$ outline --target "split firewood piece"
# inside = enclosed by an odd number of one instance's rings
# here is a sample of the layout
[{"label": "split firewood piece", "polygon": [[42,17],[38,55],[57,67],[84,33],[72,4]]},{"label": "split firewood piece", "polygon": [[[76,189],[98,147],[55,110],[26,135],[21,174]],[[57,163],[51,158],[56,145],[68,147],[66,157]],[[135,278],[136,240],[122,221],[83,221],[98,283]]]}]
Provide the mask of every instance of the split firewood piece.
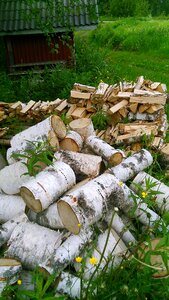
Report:
[{"label": "split firewood piece", "polygon": [[71,130],[75,131],[80,134],[83,139],[85,139],[90,136],[93,135],[95,135],[95,133],[92,121],[90,120],[92,119],[84,118],[80,118],[82,119],[73,120],[73,121],[69,123],[69,126]]},{"label": "split firewood piece", "polygon": [[[150,104],[141,104],[143,105],[139,105],[138,110],[139,113],[144,113],[145,111],[149,112],[148,110],[152,105],[150,107]],[[151,113],[152,112],[150,112],[150,113]]]},{"label": "split firewood piece", "polygon": [[138,104],[139,103],[131,103],[128,107],[131,112],[135,114],[137,112]]},{"label": "split firewood piece", "polygon": [[[99,235],[98,238],[96,246],[92,254],[92,255],[96,260],[97,264],[93,266],[90,262],[90,258],[87,258],[86,261],[84,270],[84,274],[83,274],[85,279],[89,279],[95,270],[95,269],[98,263],[99,265],[99,269],[98,267],[96,274],[95,272],[95,277],[99,275],[102,271],[106,264],[110,264],[108,265],[112,267],[112,264],[115,268],[116,267],[120,264],[123,259],[129,255],[129,251],[124,243],[113,229],[111,229],[109,235],[108,234],[108,230],[107,230]],[[75,267],[77,271],[79,270],[80,266],[76,264],[75,263]],[[104,255],[102,258],[102,254],[104,250]]]},{"label": "split firewood piece", "polygon": [[[163,213],[167,211],[169,211],[169,187],[163,183],[159,181],[155,178],[151,176],[145,172],[140,172],[134,179],[130,187],[133,191],[138,192],[137,184],[138,185],[140,185],[146,192],[146,183],[148,179],[152,185],[153,184],[155,185],[151,187],[150,191],[157,192],[154,197],[154,203],[158,208],[159,211]],[[148,190],[147,193],[149,192]]]},{"label": "split firewood piece", "polygon": [[83,144],[83,140],[80,134],[75,131],[71,130],[70,129],[64,139],[63,138],[59,145],[60,147],[60,149],[65,150],[79,152],[81,151]]},{"label": "split firewood piece", "polygon": [[78,107],[72,112],[71,117],[74,119],[84,118],[85,117],[87,113],[86,108],[82,107]]},{"label": "split firewood piece", "polygon": [[78,234],[80,232],[80,228],[82,225],[82,228],[93,224],[98,221],[102,217],[104,213],[108,212],[113,207],[113,203],[117,198],[116,202],[120,201],[120,198],[124,197],[123,192],[121,188],[115,181],[113,175],[104,173],[98,177],[90,181],[86,184],[70,193],[69,192],[65,195],[57,202],[59,215],[66,229],[67,229],[74,234]]},{"label": "split firewood piece", "polygon": [[70,151],[59,151],[54,154],[55,159],[58,160],[62,161],[68,164],[73,170],[78,180],[79,181],[85,178],[86,176],[91,177],[95,177],[99,175],[101,167],[102,159],[100,156],[93,155],[81,153]]},{"label": "split firewood piece", "polygon": [[157,120],[157,119],[159,116],[159,112],[155,112],[154,114],[142,113],[138,113],[138,112],[135,114],[131,112],[128,115],[129,122],[131,120],[136,120],[149,121],[153,121]]},{"label": "split firewood piece", "polygon": [[34,222],[42,226],[53,229],[63,229],[64,227],[60,218],[58,211],[57,205],[58,204],[54,203],[47,208],[47,209],[40,213],[37,213],[33,211],[30,209],[29,210],[27,213],[27,215],[30,221],[33,222]]},{"label": "split firewood piece", "polygon": [[157,149],[155,150],[160,149],[160,152],[163,146],[164,142],[164,141],[162,137],[160,137],[156,136],[156,138],[155,136],[151,144],[151,146],[152,149]]},{"label": "split firewood piece", "polygon": [[71,117],[71,115],[77,107],[77,105],[75,104],[71,104],[66,114],[66,117],[69,118]]},{"label": "split firewood piece", "polygon": [[29,220],[24,212],[23,213],[21,212],[12,218],[8,221],[3,224],[0,228],[0,247],[8,241],[15,227],[19,224],[23,222],[27,222]]},{"label": "split firewood piece", "polygon": [[167,92],[167,88],[166,84],[161,84],[156,88],[156,92],[157,91],[161,93],[166,93]]},{"label": "split firewood piece", "polygon": [[88,147],[98,155],[102,156],[111,166],[114,166],[120,164],[125,156],[124,152],[122,150],[116,149],[114,148],[104,141],[96,136],[91,136],[87,138],[85,142]]},{"label": "split firewood piece", "polygon": [[71,90],[71,95],[70,93],[71,98],[80,99],[86,99],[86,100],[90,99],[91,95],[91,93],[89,92],[81,92],[73,90]]},{"label": "split firewood piece", "polygon": [[159,104],[160,105],[157,104],[155,105],[151,105],[146,111],[146,112],[151,114],[160,110],[164,108],[164,106]]},{"label": "split firewood piece", "polygon": [[81,297],[81,280],[79,277],[75,276],[68,272],[63,271],[59,277],[58,279],[58,283],[56,289],[56,297],[58,292],[62,294],[66,294],[70,296],[71,298],[76,299],[80,299]]},{"label": "split firewood piece", "polygon": [[122,108],[127,106],[128,105],[128,101],[127,100],[123,100],[121,101],[115,105],[113,106],[109,109],[109,113],[113,114],[120,110]]},{"label": "split firewood piece", "polygon": [[23,265],[26,269],[33,269],[51,257],[56,249],[59,247],[62,241],[63,235],[61,232],[52,230],[41,226],[37,224],[29,222],[21,223],[15,227],[8,242],[8,248],[4,255],[7,257],[14,258],[20,260]]},{"label": "split firewood piece", "polygon": [[22,268],[21,263],[18,261],[14,259],[6,258],[0,258],[0,296],[6,286],[9,285],[16,283],[20,276],[20,275]]},{"label": "split firewood piece", "polygon": [[[63,139],[66,135],[66,128],[63,122],[59,116],[53,115],[35,125],[30,127],[23,131],[15,135],[11,140],[11,145],[14,150],[17,147],[21,147],[24,143],[24,145],[27,144],[27,141],[36,141],[43,140],[48,138],[48,133],[52,130],[54,131],[56,135],[59,139]],[[28,145],[30,147],[29,142]]]},{"label": "split firewood piece", "polygon": [[68,104],[67,100],[65,100],[61,102],[60,105],[58,105],[55,109],[55,110],[58,114],[62,112],[68,105]]},{"label": "split firewood piece", "polygon": [[92,101],[93,103],[97,102],[95,103],[102,101],[103,99],[104,93],[105,95],[107,88],[108,90],[109,85],[103,82],[99,82],[101,83],[99,84],[97,90],[93,93],[92,97]]},{"label": "split firewood piece", "polygon": [[162,95],[163,96],[156,95],[154,96],[138,96],[130,97],[130,103],[134,103],[147,104],[160,104],[165,105],[166,103],[166,96]]},{"label": "split firewood piece", "polygon": [[19,193],[19,188],[20,190],[21,185],[30,179],[30,176],[28,175],[23,175],[26,174],[28,172],[27,167],[20,161],[7,166],[0,170],[0,189],[2,189],[5,193],[10,195]]},{"label": "split firewood piece", "polygon": [[72,234],[56,249],[51,257],[50,257],[44,262],[38,265],[42,268],[42,269],[46,271],[50,274],[58,274],[74,260],[80,253],[89,241],[91,238],[93,233],[92,229],[88,227],[86,230],[82,229],[79,235],[74,235]]},{"label": "split firewood piece", "polygon": [[73,89],[78,91],[87,92],[91,92],[89,93],[93,92],[92,93],[97,89],[95,87],[81,84],[79,83],[74,83]]},{"label": "split firewood piece", "polygon": [[145,77],[141,76],[140,77],[139,76],[135,85],[134,89],[141,89],[142,86],[144,82],[144,78]]},{"label": "split firewood piece", "polygon": [[31,100],[30,100],[26,106],[20,111],[20,114],[24,114],[28,112],[33,106],[35,103],[35,101]]},{"label": "split firewood piece", "polygon": [[117,166],[113,167],[106,171],[115,176],[120,180],[120,181],[125,182],[133,177],[138,173],[146,168],[152,164],[153,160],[153,158],[151,154],[148,150],[144,149],[141,150],[141,151],[127,158],[121,163]]},{"label": "split firewood piece", "polygon": [[0,152],[0,170],[4,168],[7,164],[4,158]]},{"label": "split firewood piece", "polygon": [[48,167],[43,171],[39,173],[36,177],[31,179],[27,182],[21,186],[20,191],[22,197],[29,208],[36,212],[40,212],[46,209],[49,205],[55,201],[65,192],[72,187],[75,183],[75,175],[71,167],[63,162],[57,161],[52,166]]},{"label": "split firewood piece", "polygon": [[25,204],[22,198],[18,195],[8,195],[0,193],[0,222],[1,224],[6,222],[10,220],[17,215],[17,214],[22,213],[25,211]]}]

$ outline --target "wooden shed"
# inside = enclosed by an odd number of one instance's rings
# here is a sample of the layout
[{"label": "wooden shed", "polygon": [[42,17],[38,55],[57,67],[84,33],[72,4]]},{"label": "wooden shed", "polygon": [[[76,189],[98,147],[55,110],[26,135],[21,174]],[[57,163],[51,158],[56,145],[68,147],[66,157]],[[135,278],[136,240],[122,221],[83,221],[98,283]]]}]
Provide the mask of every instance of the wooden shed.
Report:
[{"label": "wooden shed", "polygon": [[5,44],[6,52],[7,65],[10,73],[36,66],[41,66],[54,64],[58,62],[71,63],[74,59],[73,51],[74,41],[73,29],[91,29],[97,26],[98,20],[98,15],[97,0],[26,0],[0,0],[0,36],[3,36]]}]

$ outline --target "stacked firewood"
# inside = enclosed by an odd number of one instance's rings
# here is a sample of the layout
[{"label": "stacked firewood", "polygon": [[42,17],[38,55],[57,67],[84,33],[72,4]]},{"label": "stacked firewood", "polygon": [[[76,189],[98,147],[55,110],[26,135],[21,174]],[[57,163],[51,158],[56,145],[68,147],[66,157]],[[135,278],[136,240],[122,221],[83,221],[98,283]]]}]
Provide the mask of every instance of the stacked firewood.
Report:
[{"label": "stacked firewood", "polygon": [[[69,99],[63,100],[59,99],[49,102],[38,101],[38,102],[31,100],[26,104],[19,102],[10,104],[2,102],[0,104],[0,121],[4,121],[16,116],[22,120],[32,120],[39,122],[51,114],[62,115],[70,121],[82,118],[90,118],[98,112],[103,112],[107,118],[107,127],[103,130],[97,130],[96,135],[107,142],[112,145],[115,144],[132,144],[133,149],[141,149],[142,145],[138,144],[144,135],[150,137],[152,149],[153,148],[157,149],[162,147],[167,128],[167,118],[164,110],[167,98],[167,93],[166,85],[159,82],[153,82],[150,80],[145,80],[143,76],[140,76],[134,83],[125,81],[118,84],[110,85],[101,81],[97,88],[81,84],[75,83],[72,90],[71,90]],[[9,128],[8,126],[0,128],[0,138],[6,136]],[[0,143],[5,143],[5,139],[0,139]],[[7,145],[10,141],[6,141]]]},{"label": "stacked firewood", "polygon": [[[32,270],[37,267],[49,274],[55,274],[58,280],[57,291],[68,293],[73,297],[80,297],[80,279],[78,275],[79,264],[74,262],[78,256],[85,256],[86,245],[91,248],[94,264],[90,264],[90,259],[86,259],[84,277],[89,280],[97,266],[99,266],[95,276],[99,274],[111,256],[110,264],[118,265],[129,253],[128,245],[132,242],[133,246],[137,244],[133,231],[133,226],[128,218],[132,209],[134,217],[145,226],[153,227],[155,221],[160,221],[160,216],[141,199],[134,183],[129,187],[125,182],[137,175],[133,182],[146,187],[146,179],[151,176],[142,171],[153,163],[152,153],[144,149],[127,158],[121,149],[115,149],[103,140],[96,136],[91,119],[82,118],[73,120],[67,129],[59,116],[51,116],[43,121],[19,133],[13,137],[7,155],[8,166],[4,166],[3,157],[0,172],[0,221],[2,225],[0,231],[0,246],[6,245],[5,257],[0,259],[0,289],[3,290],[7,283],[14,284],[21,275],[24,283],[25,274],[22,269]],[[26,166],[30,161],[21,155],[31,148],[28,141],[37,142],[49,141],[54,148],[55,152],[52,164],[48,168],[44,166],[35,177],[28,174]],[[165,195],[157,194],[156,199],[158,210],[162,212],[169,210],[169,188],[152,177],[151,178],[156,184],[153,189],[157,190],[162,189]],[[21,154],[20,161],[11,156],[12,153]],[[68,265],[74,271],[74,275],[68,273],[67,269]],[[104,250],[104,259],[100,259]]]}]

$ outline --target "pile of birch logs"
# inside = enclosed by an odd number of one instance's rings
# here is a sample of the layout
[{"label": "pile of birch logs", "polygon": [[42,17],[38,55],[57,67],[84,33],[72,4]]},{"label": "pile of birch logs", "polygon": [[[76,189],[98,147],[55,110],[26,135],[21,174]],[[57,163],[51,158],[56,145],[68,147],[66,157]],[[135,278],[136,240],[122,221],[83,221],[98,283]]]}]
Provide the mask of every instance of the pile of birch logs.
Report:
[{"label": "pile of birch logs", "polygon": [[[135,83],[123,81],[118,84],[110,85],[106,83],[102,82],[96,87],[75,83],[68,99],[63,100],[59,99],[49,102],[40,101],[36,102],[31,100],[26,104],[19,101],[15,103],[8,103],[0,102],[0,121],[7,121],[14,117],[35,122],[39,122],[52,113],[61,116],[63,113],[70,121],[82,118],[90,118],[96,114],[96,112],[101,111],[107,116],[107,128],[104,130],[97,130],[96,135],[110,144],[132,144],[130,150],[137,151],[143,147],[140,142],[142,135],[151,136],[151,147],[158,150],[162,147],[167,128],[167,117],[164,110],[167,98],[167,92],[166,85],[159,82],[153,82],[150,80],[145,80],[143,76],[139,76]],[[5,127],[0,128],[0,144],[10,144],[10,134],[8,137],[8,122]]]},{"label": "pile of birch logs", "polygon": [[[89,280],[98,265],[96,276],[101,272],[109,259],[110,265],[118,266],[124,258],[129,256],[129,244],[138,245],[134,232],[134,227],[129,217],[133,209],[133,217],[144,226],[153,227],[156,220],[160,221],[162,213],[169,210],[169,187],[142,171],[153,163],[152,154],[145,148],[126,158],[122,150],[114,148],[96,135],[90,118],[75,119],[66,127],[59,116],[51,115],[46,119],[31,127],[15,135],[11,140],[11,146],[7,151],[6,159],[8,163],[6,166],[4,158],[0,156],[0,221],[2,225],[0,229],[0,246],[5,249],[4,258],[0,258],[0,287],[1,293],[7,284],[13,284],[21,277],[23,289],[35,289],[29,271],[37,267],[47,274],[56,274],[57,282],[56,292],[67,293],[73,298],[80,298],[80,278],[78,277],[79,263],[75,262],[77,256],[86,257],[86,249],[91,249],[93,257],[97,259],[97,265],[91,265],[88,257],[85,263],[84,279]],[[51,144],[55,152],[53,161],[50,166],[44,166],[35,177],[28,175],[26,165],[30,161],[16,159],[10,155],[14,153],[24,154],[30,147],[29,141],[36,142],[47,141]],[[130,186],[126,182],[134,178],[136,183],[144,187],[147,177],[156,182],[155,190],[162,190],[163,194],[156,194],[157,211],[152,210],[139,196],[134,182]],[[71,267],[72,273],[68,272]],[[102,253],[104,257],[101,261]]]}]

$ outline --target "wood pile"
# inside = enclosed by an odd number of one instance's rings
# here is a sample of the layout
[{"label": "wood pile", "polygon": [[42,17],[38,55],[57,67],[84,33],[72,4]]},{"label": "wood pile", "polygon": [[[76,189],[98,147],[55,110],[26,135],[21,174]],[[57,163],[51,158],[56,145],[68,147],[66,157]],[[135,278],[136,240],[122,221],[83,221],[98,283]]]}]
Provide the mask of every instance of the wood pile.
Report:
[{"label": "wood pile", "polygon": [[[11,140],[11,148],[8,149],[7,158],[9,166],[2,163],[0,173],[0,221],[2,225],[0,231],[0,246],[5,248],[5,255],[0,262],[0,291],[2,292],[7,283],[13,284],[22,276],[26,276],[20,269],[31,270],[37,267],[47,274],[55,274],[57,281],[57,291],[68,294],[73,297],[80,297],[80,279],[78,275],[79,265],[75,260],[78,256],[85,257],[85,248],[91,249],[92,256],[97,264],[90,264],[90,258],[86,259],[84,277],[88,280],[98,266],[95,276],[99,274],[109,259],[110,264],[116,266],[130,254],[129,244],[138,245],[133,232],[133,224],[129,218],[131,210],[133,210],[133,217],[144,226],[153,227],[155,222],[161,220],[157,212],[151,209],[139,196],[134,184],[129,186],[125,183],[136,176],[134,180],[141,185],[145,186],[145,178],[150,176],[142,171],[153,163],[152,154],[147,150],[143,149],[126,158],[122,150],[114,148],[96,135],[90,118],[74,119],[67,128],[58,116],[52,115],[37,124],[15,135]],[[11,157],[12,152],[22,154],[31,147],[27,141],[38,142],[47,141],[53,145],[55,152],[52,165],[45,167],[34,177],[26,173],[26,164],[30,161],[24,160],[17,161]],[[169,188],[152,177],[151,179],[157,182],[157,190],[162,184],[163,197],[159,194],[157,198],[157,204],[159,211],[169,211]],[[105,89],[101,89],[92,94],[101,101],[101,92]],[[30,288],[30,274],[28,274],[29,285],[24,288]],[[5,273],[7,271],[9,280],[6,280]],[[67,271],[71,268],[73,275]]]},{"label": "wood pile", "polygon": [[20,102],[14,103],[8,103],[0,102],[0,121],[8,125],[4,127],[0,128],[0,144],[9,144],[11,136],[8,137],[8,131],[10,128],[7,121],[16,117],[22,120],[32,120],[35,124],[52,114],[60,116],[63,115],[67,120],[71,121],[83,118],[87,119],[95,116],[97,112],[103,112],[107,118],[107,127],[103,130],[96,130],[96,135],[107,142],[112,145],[118,144],[132,145],[129,149],[133,151],[138,151],[142,146],[141,142],[144,136],[146,136],[153,149],[160,149],[163,144],[167,128],[167,118],[164,110],[167,98],[167,90],[166,85],[159,82],[153,82],[150,80],[146,80],[141,75],[134,83],[123,81],[118,84],[110,85],[101,81],[97,88],[77,83],[74,84],[73,88],[70,92],[70,98],[62,100],[58,98],[56,100],[49,102],[40,101],[36,102],[31,100],[26,104]]}]

